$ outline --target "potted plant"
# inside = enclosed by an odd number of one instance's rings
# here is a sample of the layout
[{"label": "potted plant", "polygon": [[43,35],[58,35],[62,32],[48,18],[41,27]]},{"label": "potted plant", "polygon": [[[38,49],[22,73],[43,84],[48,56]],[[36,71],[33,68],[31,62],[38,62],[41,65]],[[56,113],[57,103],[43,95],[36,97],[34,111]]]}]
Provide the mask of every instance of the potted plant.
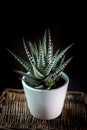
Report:
[{"label": "potted plant", "polygon": [[39,41],[39,45],[33,44],[30,42],[26,43],[23,38],[23,40],[24,48],[29,61],[28,62],[23,59],[19,56],[8,49],[8,50],[13,56],[26,70],[26,72],[16,70],[17,73],[21,74],[22,78],[22,83],[24,90],[26,98],[31,115],[39,119],[47,119],[45,120],[53,119],[57,117],[61,114],[63,107],[69,82],[69,78],[66,73],[63,72],[63,71],[70,61],[71,61],[72,57],[65,60],[65,56],[66,52],[70,49],[73,44],[70,45],[61,51],[58,49],[54,54],[53,49],[53,45],[51,41],[51,37],[50,30],[48,29],[46,29],[42,41]]}]

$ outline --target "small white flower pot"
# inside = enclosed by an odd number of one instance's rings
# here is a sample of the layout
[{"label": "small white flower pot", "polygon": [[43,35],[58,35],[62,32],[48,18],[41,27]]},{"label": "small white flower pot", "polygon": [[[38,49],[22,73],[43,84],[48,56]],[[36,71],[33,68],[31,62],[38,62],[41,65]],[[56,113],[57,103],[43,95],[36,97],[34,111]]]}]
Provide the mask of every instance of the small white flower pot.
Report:
[{"label": "small white flower pot", "polygon": [[[53,119],[59,116],[60,116],[61,113],[63,108],[64,102],[65,99],[68,86],[69,80],[68,76],[63,72],[62,73],[62,77],[65,81],[66,82],[62,85],[64,86],[61,86],[55,89],[47,90],[42,90],[33,88],[27,85],[24,81],[25,80],[22,80],[22,82],[23,86],[27,101],[28,105],[31,115],[32,115],[37,118],[39,119],[43,119],[48,120]],[[26,77],[24,75],[23,79]]]}]

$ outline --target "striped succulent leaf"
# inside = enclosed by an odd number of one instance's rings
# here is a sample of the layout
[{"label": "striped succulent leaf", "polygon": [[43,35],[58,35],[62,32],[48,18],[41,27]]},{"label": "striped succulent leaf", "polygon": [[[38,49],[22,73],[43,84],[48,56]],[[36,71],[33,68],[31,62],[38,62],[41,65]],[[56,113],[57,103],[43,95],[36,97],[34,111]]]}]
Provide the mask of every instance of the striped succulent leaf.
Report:
[{"label": "striped succulent leaf", "polygon": [[23,40],[24,47],[27,57],[29,58],[29,62],[30,62],[32,66],[34,64],[35,66],[36,63],[33,56],[30,54],[29,50],[26,45],[24,39]]},{"label": "striped succulent leaf", "polygon": [[52,60],[53,54],[53,45],[52,44],[50,31],[48,28],[48,53],[47,58],[48,64],[50,64]]},{"label": "striped succulent leaf", "polygon": [[30,51],[32,52],[30,53],[36,55],[34,46],[33,45],[30,41],[28,43]]},{"label": "striped succulent leaf", "polygon": [[44,72],[46,76],[49,75],[49,74],[54,66],[55,61],[57,57],[59,50],[60,49],[58,49],[52,58],[51,62],[48,64],[45,70],[45,72]]},{"label": "striped succulent leaf", "polygon": [[56,65],[58,62],[65,54],[68,50],[73,44],[70,45],[61,52],[59,53],[58,54],[59,50],[57,50],[57,51],[53,58],[52,59],[51,63],[49,64],[48,65],[45,71],[46,71],[46,75],[48,75],[54,66],[56,66]]},{"label": "striped succulent leaf", "polygon": [[70,58],[57,68],[54,74],[53,75],[53,79],[56,80],[58,76],[59,73],[65,69],[65,68],[69,63],[72,59],[72,57]]},{"label": "striped succulent leaf", "polygon": [[7,49],[16,60],[28,71],[31,71],[32,70],[32,66],[27,62],[24,60],[19,56],[8,49]]},{"label": "striped succulent leaf", "polygon": [[29,49],[31,52],[31,54],[34,60],[35,64],[39,65],[38,64],[38,57],[39,59],[38,54],[38,50],[36,45],[36,43],[34,47],[33,44],[29,41],[28,43],[27,41],[29,48]]},{"label": "striped succulent leaf", "polygon": [[53,66],[52,71],[53,72],[55,72],[57,70],[55,69],[62,65],[65,59],[65,54],[62,58],[62,59],[59,60],[55,66]]},{"label": "striped succulent leaf", "polygon": [[45,76],[39,72],[35,65],[32,65],[34,73],[35,76],[39,79],[43,79]]},{"label": "striped succulent leaf", "polygon": [[71,45],[70,45],[62,51],[60,52],[56,58],[55,62],[54,63],[54,67],[60,59],[62,59],[65,54],[73,45],[72,43]]},{"label": "striped succulent leaf", "polygon": [[47,59],[46,54],[47,56],[47,45],[46,44],[47,40],[45,39],[47,39],[46,35],[47,37],[47,28],[44,34],[43,40],[42,41],[42,45],[44,53],[45,61]]},{"label": "striped succulent leaf", "polygon": [[38,66],[39,56],[38,52],[39,54],[38,49],[35,43],[35,52],[34,56],[36,61],[37,66]]},{"label": "striped succulent leaf", "polygon": [[[67,60],[65,60],[65,55],[67,51],[71,48],[73,44],[70,45],[63,50],[61,51],[58,49],[53,55],[53,44],[52,44],[50,31],[51,30],[47,29],[46,30],[43,37],[42,42],[40,39],[38,47],[35,43],[33,45],[31,42],[25,43],[24,39],[23,38],[24,49],[29,61],[27,62],[23,59],[8,49],[8,50],[13,56],[27,71],[27,73],[26,73],[22,71],[15,71],[19,74],[23,76],[26,76],[26,83],[27,83],[33,87],[41,89],[48,88],[46,89],[51,89],[51,87],[55,86],[56,82],[59,78],[61,74],[61,73],[69,63],[71,61],[72,57]],[[48,42],[48,47],[47,45]]]},{"label": "striped succulent leaf", "polygon": [[45,66],[45,60],[43,48],[42,44],[40,42],[39,47],[39,68],[41,71],[42,72]]},{"label": "striped succulent leaf", "polygon": [[41,82],[34,78],[37,78],[33,76],[35,75],[31,75],[30,71],[29,73],[26,73],[22,71],[15,70],[15,72],[23,76],[26,76],[28,80],[27,83],[28,81],[31,85],[31,83],[35,86],[42,84],[41,83]]},{"label": "striped succulent leaf", "polygon": [[34,87],[38,87],[36,86],[40,85],[40,82],[30,77],[26,76],[25,82],[30,86]]}]

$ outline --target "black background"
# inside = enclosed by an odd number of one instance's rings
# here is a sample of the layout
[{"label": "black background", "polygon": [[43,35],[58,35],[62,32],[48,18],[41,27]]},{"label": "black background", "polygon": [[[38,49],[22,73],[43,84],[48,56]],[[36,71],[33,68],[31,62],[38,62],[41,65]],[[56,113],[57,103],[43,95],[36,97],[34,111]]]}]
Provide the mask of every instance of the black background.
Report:
[{"label": "black background", "polygon": [[[18,75],[12,71],[15,69],[23,69],[19,63],[7,52],[6,48],[8,48],[13,51],[22,56],[26,59],[26,57],[24,54],[22,39],[24,36],[25,40],[28,40],[38,42],[38,39],[42,37],[45,30],[48,26],[50,28],[52,37],[52,40],[54,44],[54,51],[55,51],[59,48],[63,49],[64,48],[68,46],[70,44],[74,42],[75,44],[70,50],[69,52],[68,52],[70,56],[74,56],[73,60],[72,61],[65,70],[69,76],[70,77],[69,90],[83,91],[87,93],[86,76],[85,77],[86,69],[86,50],[87,37],[86,34],[86,10],[85,6],[79,5],[73,6],[72,4],[68,6],[69,8],[65,6],[61,6],[60,10],[58,5],[57,9],[56,7],[53,9],[51,6],[49,11],[49,8],[45,13],[45,5],[44,8],[40,8],[38,12],[36,12],[37,10],[33,7],[29,10],[30,4],[28,7],[22,6],[15,7],[14,5],[11,6],[2,10],[1,11],[1,20],[0,29],[1,33],[0,50],[0,93],[6,88],[22,89],[22,85],[20,80],[19,79],[19,75]],[[44,13],[40,12],[43,10]],[[54,10],[56,8],[55,12]]]}]

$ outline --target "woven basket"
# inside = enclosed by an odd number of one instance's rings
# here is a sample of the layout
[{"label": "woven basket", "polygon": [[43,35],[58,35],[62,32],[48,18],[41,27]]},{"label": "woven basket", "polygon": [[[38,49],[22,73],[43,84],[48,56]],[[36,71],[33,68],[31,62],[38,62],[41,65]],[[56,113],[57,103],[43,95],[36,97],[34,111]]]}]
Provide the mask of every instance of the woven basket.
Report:
[{"label": "woven basket", "polygon": [[0,98],[0,129],[3,130],[7,129],[10,130],[87,130],[87,95],[82,92],[78,92],[68,91],[66,97],[64,104],[63,110],[61,116],[57,118],[52,120],[41,120],[34,118],[30,113],[27,104],[25,95],[23,90],[7,89],[5,90],[4,90]]}]

